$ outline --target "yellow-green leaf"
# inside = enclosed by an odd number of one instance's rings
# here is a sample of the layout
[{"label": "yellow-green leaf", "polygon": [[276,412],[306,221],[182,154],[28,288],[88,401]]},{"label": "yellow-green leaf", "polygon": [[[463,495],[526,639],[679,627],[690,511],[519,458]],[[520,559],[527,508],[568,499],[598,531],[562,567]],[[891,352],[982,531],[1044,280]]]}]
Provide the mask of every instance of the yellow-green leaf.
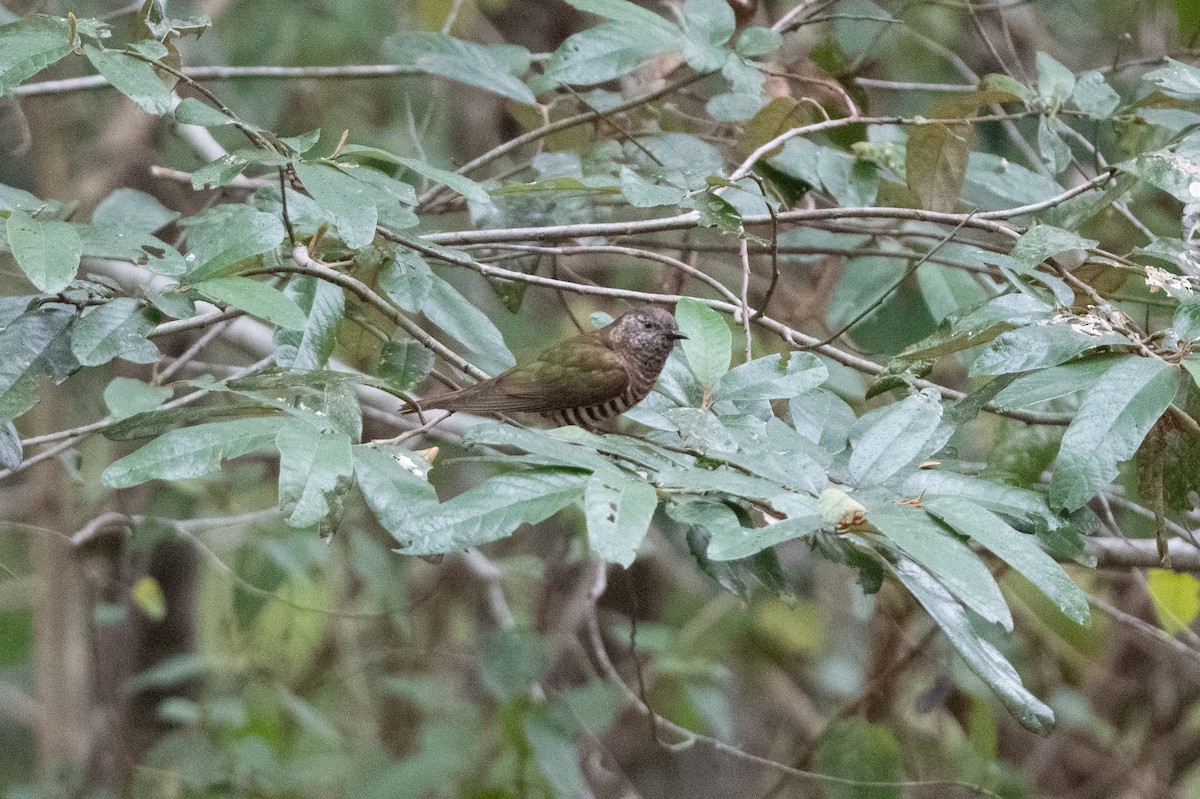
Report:
[{"label": "yellow-green leaf", "polygon": [[1147,590],[1154,604],[1155,611],[1161,625],[1166,631],[1174,633],[1187,628],[1200,612],[1200,583],[1194,576],[1162,569],[1151,569],[1148,576]]},{"label": "yellow-green leaf", "polygon": [[167,611],[165,597],[161,586],[155,578],[147,576],[138,580],[131,589],[131,597],[135,605],[153,620],[160,621],[164,619]]}]

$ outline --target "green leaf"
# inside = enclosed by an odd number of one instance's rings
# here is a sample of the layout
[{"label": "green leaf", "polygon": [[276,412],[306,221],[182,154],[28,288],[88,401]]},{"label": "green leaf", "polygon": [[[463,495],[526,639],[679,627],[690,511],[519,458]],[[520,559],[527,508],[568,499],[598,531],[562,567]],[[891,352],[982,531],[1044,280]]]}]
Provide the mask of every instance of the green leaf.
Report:
[{"label": "green leaf", "polygon": [[172,428],[217,417],[239,417],[273,415],[273,410],[261,404],[245,402],[222,405],[182,407],[178,408],[149,410],[136,413],[103,429],[102,434],[110,440],[131,440],[157,436]]},{"label": "green leaf", "polygon": [[682,49],[682,56],[692,68],[701,72],[713,71],[721,68],[730,55],[722,46],[728,41],[735,31],[736,23],[733,11],[729,4],[723,0],[686,0],[683,9],[685,28],[685,38]]},{"label": "green leaf", "polygon": [[1054,110],[1060,107],[1070,98],[1077,82],[1073,72],[1055,59],[1044,52],[1038,52],[1036,56],[1038,77],[1037,86],[1039,99],[1050,109]]},{"label": "green leaf", "polygon": [[1072,92],[1071,99],[1078,108],[1093,118],[1104,119],[1108,118],[1120,104],[1121,100],[1120,96],[1105,80],[1100,71],[1093,70],[1080,75]]},{"label": "green leaf", "polygon": [[1143,79],[1155,85],[1167,96],[1189,101],[1200,99],[1200,69],[1172,58],[1168,57],[1164,66],[1149,71],[1143,74]]},{"label": "green leaf", "polygon": [[540,707],[535,707],[532,712],[526,713],[523,718],[524,736],[539,771],[550,785],[551,795],[565,799],[586,797],[592,795],[580,769],[574,730],[568,733],[551,724]]},{"label": "green leaf", "polygon": [[202,281],[192,287],[209,300],[239,309],[286,329],[302,331],[306,324],[306,317],[299,305],[280,291],[263,282],[239,276],[231,276]]},{"label": "green leaf", "polygon": [[880,484],[917,459],[931,454],[930,444],[942,420],[943,409],[935,394],[922,392],[861,417],[850,430],[851,454],[849,462],[849,473],[854,484],[866,487]]},{"label": "green leaf", "polygon": [[[464,437],[464,443],[469,445],[520,449],[532,456],[528,461],[539,465],[577,468],[615,478],[623,474],[595,451],[602,441],[599,437],[576,428],[563,428],[546,431],[523,429],[500,423],[484,423],[472,427]],[[574,430],[585,439],[581,442],[568,440],[569,430]]]},{"label": "green leaf", "polygon": [[505,62],[512,63],[514,54],[519,51],[521,60],[528,69],[529,52],[507,44],[503,60],[493,54],[496,48],[457,39],[445,34],[425,31],[405,31],[388,37],[384,43],[384,56],[400,66],[411,66],[419,70],[480,88],[528,105],[535,105],[537,101],[532,91],[518,78],[513,75]]},{"label": "green leaf", "polygon": [[627,24],[604,24],[571,35],[558,47],[544,66],[542,79],[537,82],[536,88],[551,88],[557,84],[595,85],[618,78],[635,70],[657,55],[678,47],[681,33],[660,17],[639,8],[648,16],[657,17],[667,28],[644,26],[632,27]]},{"label": "green leaf", "polygon": [[992,644],[980,636],[963,609],[939,582],[914,563],[906,560],[886,565],[892,572],[926,610],[946,635],[949,641],[970,669],[988,685],[1018,722],[1027,729],[1041,735],[1048,735],[1054,730],[1054,712],[1025,688],[1016,670]]},{"label": "green leaf", "polygon": [[665,18],[627,0],[566,0],[570,5],[578,9],[601,17],[615,23],[626,24],[631,30],[650,31],[664,38],[678,35],[678,28]]},{"label": "green leaf", "polygon": [[407,530],[400,532],[392,531],[400,542],[399,553],[421,555],[439,554],[494,541],[511,535],[520,525],[540,522],[580,498],[584,493],[588,477],[586,473],[548,469],[537,469],[531,471],[493,477],[420,517],[409,514]]},{"label": "green leaf", "polygon": [[82,243],[78,234],[71,224],[58,221],[42,221],[20,211],[13,211],[7,220],[7,237],[13,255],[23,272],[39,290],[48,294],[57,294],[67,287],[74,278],[79,265],[82,252]]},{"label": "green leaf", "polygon": [[1099,355],[1062,365],[1037,370],[1021,376],[1005,387],[993,398],[992,404],[1001,409],[1010,410],[1029,408],[1042,403],[1069,396],[1081,391],[1090,389],[1103,374],[1123,358],[1119,355]]},{"label": "green leaf", "polygon": [[792,353],[785,364],[782,354],[769,355],[737,366],[722,375],[716,388],[713,392],[713,401],[727,400],[738,401],[781,399],[791,399],[820,386],[828,376],[828,370],[815,355],[808,353]]},{"label": "green leaf", "polygon": [[1200,613],[1200,582],[1191,574],[1178,573],[1162,569],[1150,569],[1148,575],[1146,590],[1153,602],[1156,615],[1162,628],[1172,634],[1189,629],[1192,623]]},{"label": "green leaf", "polygon": [[378,218],[378,211],[374,196],[369,186],[355,179],[351,170],[364,169],[368,167],[335,165],[317,162],[297,162],[293,166],[304,187],[318,204],[331,215],[347,247],[357,249],[368,246],[373,241]]},{"label": "green leaf", "polygon": [[418,313],[424,307],[429,296],[434,282],[433,274],[424,260],[416,253],[401,247],[395,247],[394,257],[387,260],[379,272],[378,281],[379,287],[392,302],[409,313]]},{"label": "green leaf", "polygon": [[37,400],[37,388],[42,378],[51,375],[61,380],[78,366],[69,349],[69,327],[76,316],[61,307],[27,312],[16,319],[0,332],[0,421],[8,421],[21,415],[33,407]]},{"label": "green leaf", "polygon": [[130,597],[135,605],[153,621],[162,621],[167,616],[167,608],[165,596],[161,585],[154,577],[146,576],[136,581],[130,590]]},{"label": "green leaf", "polygon": [[344,433],[323,431],[301,422],[292,421],[280,430],[275,441],[280,453],[279,482],[279,506],[287,524],[295,528],[306,528],[316,525],[330,515],[340,504],[339,496],[349,489],[353,472],[352,445],[350,437]]},{"label": "green leaf", "polygon": [[253,163],[263,163],[267,158],[264,151],[248,148],[233,151],[223,155],[193,172],[191,182],[193,188],[198,191],[229,185]]},{"label": "green leaf", "polygon": [[1118,475],[1118,463],[1132,457],[1153,425],[1174,399],[1184,377],[1179,368],[1162,360],[1130,356],[1107,371],[1083,398],[1079,409],[1064,435],[1054,464],[1050,490],[1050,500],[1053,507],[1070,511],[1083,507]]},{"label": "green leaf", "polygon": [[273,371],[231,381],[225,385],[230,390],[241,393],[264,406],[276,408],[318,429],[343,432],[356,441],[361,437],[361,408],[354,388],[362,379],[343,372],[314,370],[310,371]]},{"label": "green leaf", "polygon": [[874,203],[879,184],[878,171],[874,164],[864,161],[859,161],[842,150],[820,145],[803,138],[793,138],[786,142],[781,151],[770,159],[770,165],[810,186],[822,189],[830,194],[842,205],[862,206]]},{"label": "green leaf", "polygon": [[104,50],[87,43],[83,48],[89,60],[106,80],[129,98],[146,113],[157,116],[165,114],[172,109],[172,91],[161,80],[151,65],[124,52],[113,50]]},{"label": "green leaf", "polygon": [[101,475],[102,484],[111,488],[127,488],[153,479],[174,480],[201,477],[218,470],[221,460],[235,458],[272,445],[281,429],[290,422],[285,416],[271,416],[210,423],[169,431],[127,456],[111,464]]},{"label": "green leaf", "polygon": [[1051,174],[1058,175],[1071,165],[1072,152],[1069,145],[1062,138],[1056,130],[1062,124],[1045,116],[1038,120],[1038,143],[1043,162]]},{"label": "green leaf", "polygon": [[1164,150],[1137,155],[1135,159],[1117,164],[1118,168],[1130,173],[1141,180],[1170,194],[1185,204],[1195,203],[1200,195],[1200,179],[1195,162],[1187,156]]},{"label": "green leaf", "polygon": [[970,376],[1001,375],[1056,366],[1096,348],[1108,346],[1132,346],[1133,342],[1121,335],[1103,332],[1089,326],[1089,320],[1080,318],[1073,321],[1068,319],[1050,324],[1035,324],[1008,331],[995,338],[973,362],[969,371]]},{"label": "green leaf", "polygon": [[345,312],[345,301],[343,289],[339,286],[304,275],[294,275],[285,288],[285,296],[291,298],[306,315],[306,320],[301,330],[277,329],[275,333],[275,363],[281,367],[307,370],[323,368],[334,350],[339,325]]},{"label": "green leaf", "polygon": [[587,521],[588,540],[592,549],[606,561],[628,567],[633,563],[638,549],[648,530],[658,503],[657,493],[652,485],[643,481],[611,475],[596,476],[587,482],[584,497],[584,508]]},{"label": "green leaf", "polygon": [[626,166],[622,166],[620,171],[621,191],[622,196],[634,207],[643,208],[671,205],[678,205],[683,199],[686,193],[684,189],[672,185],[652,183],[641,176]]},{"label": "green leaf", "polygon": [[90,310],[71,330],[71,351],[82,366],[97,366],[108,362],[118,357],[135,363],[154,363],[161,357],[157,347],[146,338],[156,322],[157,313],[143,306],[140,300],[122,296]]},{"label": "green leaf", "polygon": [[1033,171],[1017,163],[990,153],[972,152],[969,158],[962,197],[964,203],[982,210],[1000,210],[1042,201],[1061,193],[1062,187],[1049,177]]},{"label": "green leaf", "polygon": [[170,398],[173,392],[170,388],[150,385],[141,381],[124,377],[115,377],[104,390],[104,402],[110,413],[117,419],[124,419],[143,412],[153,410]]},{"label": "green leaf", "polygon": [[744,29],[736,41],[735,51],[742,57],[749,58],[769,54],[782,45],[783,38],[781,34],[768,28],[755,26]]},{"label": "green leaf", "polygon": [[790,400],[788,405],[790,421],[797,433],[806,440],[811,442],[827,453],[838,453],[845,449],[851,427],[856,420],[854,410],[834,392],[821,389],[817,389]]},{"label": "green leaf", "polygon": [[862,718],[853,717],[831,723],[822,734],[816,753],[816,769],[819,773],[843,779],[846,783],[823,782],[822,792],[829,799],[900,799],[902,788],[898,785],[858,785],[851,782],[898,782],[902,777],[899,745],[890,730],[882,724],[872,724]]},{"label": "green leaf", "polygon": [[1025,577],[1069,618],[1081,625],[1090,625],[1090,615],[1087,596],[1040,546],[1034,537],[1017,531],[995,514],[971,502],[951,497],[932,497],[922,500],[922,507],[962,535],[972,538]]},{"label": "green leaf", "polygon": [[186,277],[184,283],[194,283],[236,274],[243,262],[255,256],[273,251],[284,241],[285,233],[282,223],[276,216],[244,206],[231,205],[219,208],[225,213],[191,226],[189,261],[196,266]]},{"label": "green leaf", "polygon": [[910,506],[890,503],[868,507],[867,518],[893,544],[927,570],[965,605],[987,621],[999,624],[1010,633],[1013,628],[1012,616],[999,588],[987,567],[967,545],[948,533],[924,511]]},{"label": "green leaf", "polygon": [[288,151],[297,155],[304,155],[314,148],[320,140],[321,134],[321,129],[317,128],[306,132],[292,136],[280,138],[280,142]]},{"label": "green leaf", "polygon": [[[147,269],[161,275],[182,275],[187,271],[188,265],[183,256],[173,247],[144,229],[135,226],[145,222],[131,217],[128,224],[121,221],[91,224],[74,224],[75,230],[80,235],[83,255],[88,257],[120,260],[143,266]],[[155,290],[152,286],[145,286],[145,292],[148,296]],[[185,317],[190,314],[172,314]]]},{"label": "green leaf", "polygon": [[713,390],[724,374],[728,371],[731,358],[732,334],[726,322],[720,314],[698,301],[685,297],[678,302],[676,309],[676,319],[681,332],[688,337],[680,343],[692,372],[707,392]]},{"label": "green leaf", "polygon": [[46,67],[70,54],[75,44],[69,40],[68,20],[40,15],[32,15],[13,23],[0,27],[0,95],[6,94],[25,79],[31,77]]},{"label": "green leaf", "polygon": [[[768,548],[784,542],[807,536],[825,525],[818,510],[816,498],[801,494],[788,494],[786,511],[789,517],[780,521],[772,520],[760,527],[724,526],[712,530],[707,553],[708,557],[715,561],[736,560],[752,556]],[[783,500],[775,500],[781,504]]]},{"label": "green leaf", "polygon": [[437,275],[433,275],[429,299],[422,308],[423,313],[434,324],[469,350],[488,359],[491,363],[507,369],[516,363],[501,334],[492,321],[449,283]]},{"label": "green leaf", "polygon": [[208,128],[234,124],[237,120],[218,109],[196,98],[189,97],[182,100],[175,110],[175,120],[181,124],[195,125]]},{"label": "green leaf", "polygon": [[1086,249],[1094,248],[1098,245],[1098,241],[1084,238],[1075,233],[1048,225],[1037,225],[1021,235],[1012,248],[1011,257],[1030,273],[1047,258],[1069,250]]},{"label": "green leaf", "polygon": [[23,447],[20,436],[13,421],[7,421],[0,429],[0,467],[7,469],[16,469],[23,460]]},{"label": "green leaf", "polygon": [[1088,561],[1083,551],[1082,535],[1090,534],[1094,529],[1078,518],[1061,516],[1052,509],[1044,495],[1036,491],[951,472],[934,470],[918,470],[903,483],[902,490],[906,496],[948,496],[962,498],[1032,529],[1047,543],[1056,545],[1052,550],[1055,554],[1070,557],[1081,563]]},{"label": "green leaf", "polygon": [[397,539],[404,540],[410,533],[415,519],[430,513],[438,513],[438,496],[426,477],[431,466],[422,456],[397,445],[357,445],[352,448],[355,477],[364,499],[382,527]]},{"label": "green leaf", "polygon": [[457,173],[435,167],[416,159],[396,156],[395,161],[399,164],[439,184],[443,185],[461,195],[474,202],[487,204],[491,202],[491,198],[486,189],[478,183]]},{"label": "green leaf", "polygon": [[422,382],[431,373],[434,363],[434,357],[432,352],[415,340],[390,341],[383,346],[376,374],[399,391],[410,391]]},{"label": "green leaf", "polygon": [[101,201],[92,214],[92,222],[94,226],[111,227],[153,233],[179,218],[181,214],[166,207],[156,198],[143,192],[129,188],[118,188]]},{"label": "green leaf", "polygon": [[[731,453],[737,450],[738,442],[711,409],[686,407],[669,408],[659,415],[675,427],[677,444],[706,453]],[[631,417],[638,421],[637,415]]]},{"label": "green leaf", "polygon": [[1186,341],[1194,341],[1200,338],[1200,302],[1191,300],[1180,302],[1172,320],[1171,329],[1182,339]]}]

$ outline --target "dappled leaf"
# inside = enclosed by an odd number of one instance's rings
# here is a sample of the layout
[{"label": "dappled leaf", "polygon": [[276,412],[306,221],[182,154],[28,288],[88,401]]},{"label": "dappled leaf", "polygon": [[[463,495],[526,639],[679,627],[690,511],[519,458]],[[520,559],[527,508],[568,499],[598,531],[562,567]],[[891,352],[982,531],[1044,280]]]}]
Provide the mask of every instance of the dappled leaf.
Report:
[{"label": "dappled leaf", "polygon": [[345,300],[342,287],[307,276],[296,275],[289,281],[284,292],[306,315],[306,321],[300,330],[283,328],[276,330],[275,337],[276,349],[274,362],[281,367],[297,369],[322,369],[333,352],[340,323],[345,313]]},{"label": "dappled leaf", "polygon": [[378,220],[378,210],[373,194],[367,185],[355,179],[349,167],[321,162],[296,162],[293,167],[306,190],[321,207],[330,214],[347,246],[356,249],[369,245],[374,238],[376,224]]},{"label": "dappled leaf", "polygon": [[0,421],[8,421],[21,415],[33,407],[37,400],[37,389],[43,378],[50,376],[62,380],[79,366],[69,350],[69,327],[75,318],[74,314],[59,307],[26,312],[7,325],[0,333]]},{"label": "dappled leaf", "polygon": [[68,20],[35,14],[7,25],[0,26],[0,95],[6,94],[15,86],[55,62],[71,53],[75,43],[69,40]]},{"label": "dappled leaf", "polygon": [[588,538],[591,548],[606,561],[628,567],[633,563],[637,550],[646,534],[658,503],[655,488],[644,481],[608,475],[598,476],[588,481],[584,496],[584,509],[587,521]]},{"label": "dappled leaf", "polygon": [[411,340],[389,341],[381,350],[379,363],[376,373],[389,384],[400,391],[409,391],[421,383],[430,373],[434,364],[434,357],[432,352],[419,342]]},{"label": "dappled leaf", "polygon": [[134,298],[122,297],[110,301],[89,311],[73,327],[71,333],[71,351],[82,366],[95,366],[106,363],[118,357],[136,363],[153,363],[159,359],[160,353],[157,347],[146,338],[157,320],[157,313]]},{"label": "dappled leaf", "polygon": [[292,422],[280,429],[275,441],[280,453],[279,488],[279,508],[289,527],[306,528],[317,524],[331,514],[340,503],[337,497],[349,489],[353,468],[350,437],[344,433],[323,431],[299,422]]}]

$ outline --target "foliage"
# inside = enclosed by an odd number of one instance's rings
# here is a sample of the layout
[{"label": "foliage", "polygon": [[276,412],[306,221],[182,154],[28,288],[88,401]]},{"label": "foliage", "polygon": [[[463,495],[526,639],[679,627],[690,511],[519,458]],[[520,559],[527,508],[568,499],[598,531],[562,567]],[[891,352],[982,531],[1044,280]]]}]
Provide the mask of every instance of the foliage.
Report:
[{"label": "foliage", "polygon": [[[306,131],[291,135],[188,76],[183,38],[202,33],[208,21],[171,19],[151,0],[134,26],[34,14],[0,26],[0,91],[14,92],[44,70],[90,68],[166,129],[204,128],[223,153],[187,170],[202,201],[179,213],[145,191],[118,187],[90,210],[0,185],[0,257],[24,276],[0,301],[0,453],[8,478],[46,459],[35,446],[107,439],[79,475],[88,496],[128,497],[134,541],[159,528],[188,538],[187,507],[206,492],[238,495],[258,468],[278,483],[266,563],[252,567],[279,601],[249,611],[246,590],[211,628],[271,672],[316,667],[318,648],[340,621],[310,611],[363,591],[362,608],[404,626],[411,610],[390,597],[422,559],[459,555],[490,588],[496,624],[479,644],[479,682],[497,711],[482,735],[479,706],[427,676],[392,674],[379,683],[389,700],[424,720],[400,759],[367,730],[338,729],[329,720],[339,700],[332,688],[303,696],[256,673],[186,655],[141,674],[139,688],[167,689],[195,676],[244,688],[168,699],[156,713],[176,727],[154,741],[134,782],[180,767],[182,791],[286,794],[379,791],[447,795],[583,795],[590,779],[576,758],[577,737],[611,728],[623,697],[611,681],[583,680],[547,694],[542,681],[565,645],[530,629],[531,610],[508,617],[495,568],[478,550],[547,520],[586,530],[587,562],[631,567],[656,529],[703,575],[753,608],[807,597],[801,573],[851,566],[865,595],[918,605],[960,659],[1023,728],[1048,736],[1057,716],[1013,642],[1021,618],[1070,629],[1092,624],[1086,587],[1100,510],[1115,496],[1147,507],[1162,544],[1190,507],[1190,484],[1171,476],[1194,468],[1200,331],[1193,235],[1200,206],[1200,68],[1171,57],[1147,70],[1077,71],[1042,51],[1028,77],[965,74],[962,88],[941,101],[865,99],[859,77],[876,46],[899,78],[904,37],[929,42],[899,6],[847,1],[828,25],[802,15],[773,26],[742,26],[723,0],[686,0],[673,15],[620,0],[569,0],[593,21],[543,58],[512,44],[485,46],[445,33],[399,29],[379,44],[380,57],[423,82],[448,81],[499,97],[528,132],[455,170],[410,147]],[[673,353],[653,394],[609,432],[475,420],[400,435],[380,426],[409,396],[507,369],[516,361],[505,340],[546,346],[561,337],[537,303],[550,294],[671,304],[686,339]],[[729,723],[717,666],[651,626],[648,649],[663,660],[661,689],[639,698],[719,737]],[[817,768],[893,797],[907,765],[889,728],[854,719],[831,726],[814,757]],[[37,438],[29,422],[49,385],[103,387],[106,414]],[[189,331],[231,332],[236,326],[261,343],[259,357],[196,369],[197,349],[175,345]],[[1196,616],[1194,579],[1156,570],[1149,585],[1164,627],[1178,632]],[[818,31],[819,99],[773,82],[807,31]],[[796,311],[821,256],[838,282],[820,319]],[[169,603],[154,580],[137,582],[127,601],[150,617],[169,618]],[[1045,437],[1018,454],[1039,467],[1014,472],[1005,439],[1020,424]],[[1006,778],[965,759],[947,778],[1000,789]],[[621,255],[623,267],[579,277],[559,259]],[[638,268],[647,263],[677,270],[665,294]],[[309,572],[336,565],[355,574],[324,583]],[[648,92],[636,80],[655,68],[669,76]],[[370,716],[362,686],[348,685],[358,713]],[[343,662],[347,683],[362,679],[362,664]],[[362,528],[375,524],[390,536],[387,549]],[[991,711],[976,691],[976,726]],[[277,731],[296,725],[289,749]]]}]

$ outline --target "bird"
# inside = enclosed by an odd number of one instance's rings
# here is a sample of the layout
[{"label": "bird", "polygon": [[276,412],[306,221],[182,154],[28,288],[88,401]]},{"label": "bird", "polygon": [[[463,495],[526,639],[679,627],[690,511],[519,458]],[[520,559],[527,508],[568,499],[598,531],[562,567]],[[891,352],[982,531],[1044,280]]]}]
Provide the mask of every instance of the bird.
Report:
[{"label": "bird", "polygon": [[557,426],[572,424],[589,429],[632,408],[650,393],[670,354],[675,341],[687,338],[679,329],[670,311],[653,306],[627,312],[604,327],[575,336],[543,351],[532,360],[467,388],[416,401],[404,413],[420,412],[437,409],[475,413],[541,412]]}]

